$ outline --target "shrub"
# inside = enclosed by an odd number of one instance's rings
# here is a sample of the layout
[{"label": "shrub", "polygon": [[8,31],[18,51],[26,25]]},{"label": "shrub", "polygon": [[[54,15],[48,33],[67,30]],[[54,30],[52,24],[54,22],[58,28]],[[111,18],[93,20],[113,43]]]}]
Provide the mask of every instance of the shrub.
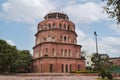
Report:
[{"label": "shrub", "polygon": [[106,71],[106,77],[110,80],[114,79],[113,78],[113,77],[110,71],[108,71],[110,70]]},{"label": "shrub", "polygon": [[105,69],[101,69],[100,74],[100,76],[104,79],[106,75],[105,73]]}]

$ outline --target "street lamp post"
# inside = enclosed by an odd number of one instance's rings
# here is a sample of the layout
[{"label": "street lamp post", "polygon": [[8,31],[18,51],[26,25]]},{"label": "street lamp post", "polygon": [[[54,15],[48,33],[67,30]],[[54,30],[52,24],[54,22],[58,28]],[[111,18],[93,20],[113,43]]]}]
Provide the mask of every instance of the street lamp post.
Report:
[{"label": "street lamp post", "polygon": [[98,55],[98,48],[97,39],[97,35],[96,31],[94,32],[96,44],[96,52]]},{"label": "street lamp post", "polygon": [[[97,35],[96,31],[94,32],[96,44],[96,56],[94,58],[94,62],[97,63],[99,63],[100,64],[100,56],[98,52],[98,48],[97,39]],[[97,70],[100,70],[100,65],[99,65],[97,64],[96,67]]]}]

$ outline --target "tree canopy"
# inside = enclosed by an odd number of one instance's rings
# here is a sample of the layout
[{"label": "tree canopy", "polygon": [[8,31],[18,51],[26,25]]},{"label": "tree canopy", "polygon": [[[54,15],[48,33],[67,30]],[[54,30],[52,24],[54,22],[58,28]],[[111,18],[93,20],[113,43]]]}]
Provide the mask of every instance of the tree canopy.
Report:
[{"label": "tree canopy", "polygon": [[106,67],[106,69],[109,65],[109,56],[105,54],[103,54],[93,53],[92,57],[91,58],[92,63],[93,61],[94,68],[95,70],[100,71],[101,69]]},{"label": "tree canopy", "polygon": [[115,18],[117,20],[117,24],[120,24],[120,0],[104,0],[102,1],[107,1],[106,4],[106,6],[104,8],[109,16],[111,18]]},{"label": "tree canopy", "polygon": [[8,66],[9,68],[14,67],[16,68],[16,69],[22,66],[23,67],[27,67],[31,65],[32,57],[32,56],[28,50],[19,50],[15,47],[17,46],[12,46],[5,41],[0,39],[0,69],[4,71],[3,72],[7,70]]}]

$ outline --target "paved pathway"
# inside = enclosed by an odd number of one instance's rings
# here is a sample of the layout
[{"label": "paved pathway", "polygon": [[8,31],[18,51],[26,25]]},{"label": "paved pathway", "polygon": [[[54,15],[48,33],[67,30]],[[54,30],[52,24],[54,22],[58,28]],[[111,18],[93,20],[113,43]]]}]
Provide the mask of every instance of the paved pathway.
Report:
[{"label": "paved pathway", "polygon": [[29,76],[8,76],[0,75],[0,80],[96,80],[97,76],[31,76],[33,77]]}]

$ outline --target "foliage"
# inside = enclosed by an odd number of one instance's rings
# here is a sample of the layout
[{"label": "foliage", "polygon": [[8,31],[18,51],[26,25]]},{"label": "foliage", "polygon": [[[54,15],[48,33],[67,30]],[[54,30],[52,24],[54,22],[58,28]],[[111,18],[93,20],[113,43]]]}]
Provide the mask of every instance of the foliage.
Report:
[{"label": "foliage", "polygon": [[104,79],[106,77],[110,80],[114,79],[113,78],[112,74],[111,74],[110,70],[105,70],[103,67],[100,72],[100,76]]},{"label": "foliage", "polygon": [[87,65],[86,70],[92,70],[92,68],[88,66]]},{"label": "foliage", "polygon": [[106,54],[100,54],[94,53],[92,56],[91,61],[93,62],[94,70],[100,71],[102,68],[108,68],[109,66],[109,56]]},{"label": "foliage", "polygon": [[94,70],[99,71],[100,71],[101,67],[100,62],[100,56],[96,53],[92,55],[91,60],[93,62]]},{"label": "foliage", "polygon": [[0,40],[0,66],[10,66],[13,62],[14,64],[15,59],[16,61],[16,54],[17,56],[16,52],[17,54],[17,50],[15,46],[10,46],[12,45],[7,44],[7,42],[3,40]]},{"label": "foliage", "polygon": [[100,76],[104,79],[106,75],[105,69],[101,69],[100,74]]},{"label": "foliage", "polygon": [[22,51],[18,51],[17,59],[13,65],[16,66],[29,66],[32,59],[32,57],[29,52],[28,50],[24,50]]},{"label": "foliage", "polygon": [[114,79],[113,78],[111,73],[108,69],[106,72],[106,77],[110,80]]},{"label": "foliage", "polygon": [[102,1],[107,1],[106,6],[104,8],[111,19],[112,18],[116,18],[118,24],[120,24],[120,0],[104,0]]},{"label": "foliage", "polygon": [[3,72],[10,71],[10,69],[14,69],[11,71],[14,71],[18,69],[20,67],[26,67],[30,66],[32,59],[32,57],[29,51],[27,50],[19,50],[14,46],[9,45],[6,41],[0,39],[0,70],[1,68],[0,72]]}]

